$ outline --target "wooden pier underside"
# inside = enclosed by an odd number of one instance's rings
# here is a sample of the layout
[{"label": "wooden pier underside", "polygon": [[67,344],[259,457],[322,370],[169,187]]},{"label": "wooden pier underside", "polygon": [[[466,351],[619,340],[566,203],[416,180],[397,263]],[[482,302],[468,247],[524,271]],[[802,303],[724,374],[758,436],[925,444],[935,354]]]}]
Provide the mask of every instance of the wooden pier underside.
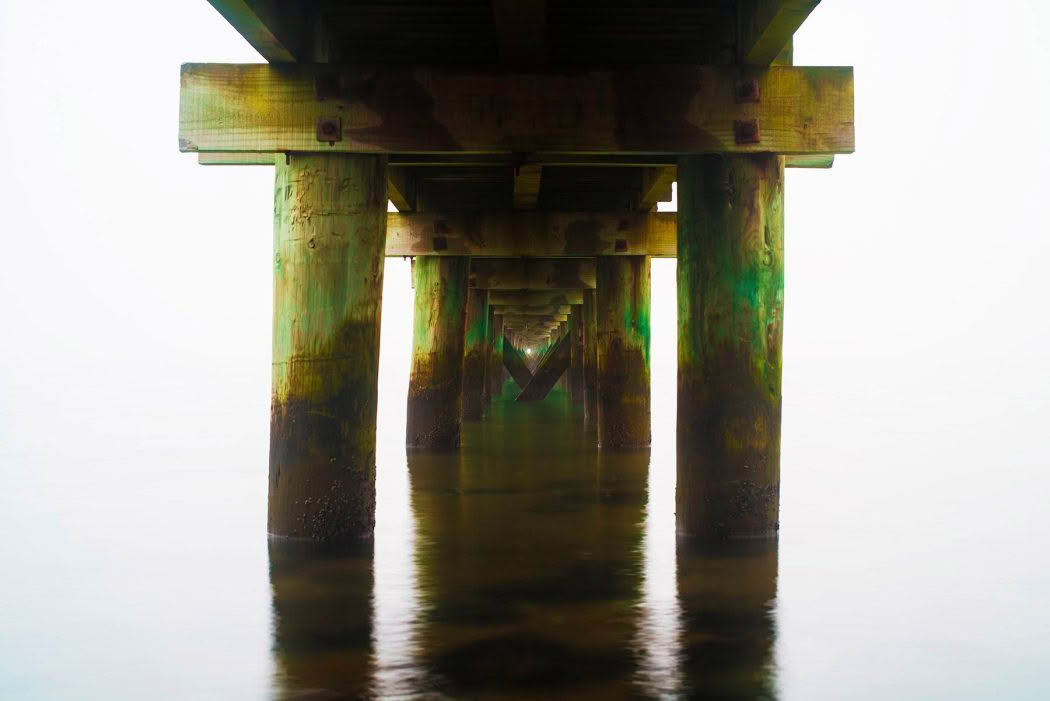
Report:
[{"label": "wooden pier underside", "polygon": [[[376,254],[415,259],[415,318],[407,445],[428,449],[458,446],[461,418],[482,416],[499,357],[528,398],[542,398],[569,366],[577,371],[572,384],[604,450],[644,448],[650,443],[650,258],[679,257],[678,532],[705,537],[767,536],[776,532],[779,496],[780,375],[783,310],[784,168],[831,168],[836,155],[853,153],[855,140],[853,68],[793,65],[793,35],[820,0],[618,0],[598,6],[566,0],[440,0],[430,3],[321,0],[208,0],[267,61],[259,64],[183,64],[180,76],[179,147],[205,165],[275,165],[279,173],[306,162],[296,189],[276,184],[276,210],[309,196],[311,216],[288,225],[283,255],[321,267],[329,250],[357,236],[349,212],[369,223]],[[338,370],[353,369],[357,355],[373,353],[370,335],[332,360]],[[311,289],[285,311],[289,320],[327,307]],[[464,336],[474,356],[467,381],[475,409],[461,412]],[[372,173],[361,183],[328,175],[349,166]],[[679,182],[678,213],[658,212]],[[296,458],[303,451],[277,434],[274,445]],[[377,297],[367,311],[378,320],[382,301]],[[323,436],[326,449],[343,439],[333,433]],[[275,531],[285,536],[296,531],[282,522]],[[294,499],[285,520],[296,524]],[[721,494],[717,510],[703,500]],[[334,262],[340,274],[357,270]],[[383,213],[388,198],[398,211]]]}]

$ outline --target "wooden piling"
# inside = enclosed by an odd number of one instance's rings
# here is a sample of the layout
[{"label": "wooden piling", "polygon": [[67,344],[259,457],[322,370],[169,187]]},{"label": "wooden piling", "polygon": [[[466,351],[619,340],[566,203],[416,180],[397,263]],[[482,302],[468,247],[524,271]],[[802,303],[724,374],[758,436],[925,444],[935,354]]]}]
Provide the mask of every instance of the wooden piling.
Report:
[{"label": "wooden piling", "polygon": [[597,257],[597,289],[598,423],[598,443],[602,448],[622,449],[648,446],[651,440],[650,397],[650,260],[646,256]]},{"label": "wooden piling", "polygon": [[584,334],[582,305],[572,305],[570,315],[571,352],[571,361],[568,380],[571,400],[577,404],[583,404],[585,400],[584,359]]},{"label": "wooden piling", "polygon": [[413,353],[408,395],[406,442],[409,447],[447,449],[459,447],[461,422],[463,359],[468,287],[469,257],[417,256],[413,268],[415,297],[414,314]]},{"label": "wooden piling", "polygon": [[756,154],[747,156],[691,156],[680,159],[678,174],[678,357],[677,522],[680,533],[709,538],[774,536],[778,530],[784,268],[783,263],[783,157]]},{"label": "wooden piling", "polygon": [[464,343],[462,391],[463,395],[462,406],[464,419],[476,420],[482,417],[485,406],[485,389],[486,367],[488,359],[487,349],[488,325],[488,291],[483,289],[468,289]]},{"label": "wooden piling", "polygon": [[487,386],[489,397],[493,399],[498,398],[502,395],[502,388],[504,375],[503,364],[503,344],[504,340],[503,321],[503,315],[493,312],[490,304],[489,329],[489,340],[488,344],[489,362],[487,370]]},{"label": "wooden piling", "polygon": [[587,424],[594,425],[597,420],[597,336],[596,313],[596,290],[583,290],[582,295],[582,312],[584,339],[584,392],[585,420]]},{"label": "wooden piling", "polygon": [[375,522],[375,445],[381,294],[383,283],[387,194],[384,157],[350,154],[291,154],[277,160],[274,205],[274,286],[268,520],[270,534],[324,540],[370,536]]}]

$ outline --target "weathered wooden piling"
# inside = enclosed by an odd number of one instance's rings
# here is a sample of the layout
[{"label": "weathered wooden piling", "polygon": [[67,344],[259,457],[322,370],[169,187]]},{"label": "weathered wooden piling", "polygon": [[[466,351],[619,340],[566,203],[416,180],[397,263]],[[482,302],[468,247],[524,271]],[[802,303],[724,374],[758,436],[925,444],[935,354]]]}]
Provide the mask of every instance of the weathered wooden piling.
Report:
[{"label": "weathered wooden piling", "polygon": [[458,447],[460,439],[462,396],[463,357],[468,289],[469,257],[418,256],[415,260],[413,275],[415,294],[412,362],[408,394],[406,442],[409,447],[446,449]]},{"label": "weathered wooden piling", "polygon": [[372,535],[375,510],[375,445],[381,294],[383,283],[387,194],[384,158],[372,155],[292,154],[277,161],[274,206],[274,283],[268,527],[271,534],[329,540]]},{"label": "weathered wooden piling", "polygon": [[575,403],[582,404],[585,400],[584,359],[584,334],[582,305],[572,305],[570,315],[570,333],[572,337],[571,344],[571,357],[569,375],[569,387],[571,400]]},{"label": "weathered wooden piling", "polygon": [[598,382],[597,365],[597,332],[596,309],[596,290],[584,290],[582,297],[582,314],[584,338],[584,367],[585,421],[592,426],[597,420],[597,386]]},{"label": "weathered wooden piling", "polygon": [[771,536],[778,530],[784,268],[783,159],[773,155],[683,156],[678,173],[678,375],[677,522],[680,533],[713,538]]},{"label": "weathered wooden piling", "polygon": [[502,393],[502,387],[504,375],[503,368],[503,344],[504,340],[503,315],[494,313],[490,305],[488,342],[487,346],[488,354],[488,363],[486,379],[487,392],[490,398],[498,398]]},{"label": "weathered wooden piling", "polygon": [[463,397],[462,404],[463,418],[473,420],[482,418],[485,406],[485,389],[486,367],[488,360],[487,348],[488,326],[488,291],[483,289],[470,289],[468,293],[464,343],[463,368]]},{"label": "weathered wooden piling", "polygon": [[617,449],[649,446],[651,440],[650,389],[650,260],[646,256],[604,256],[597,259],[597,303],[596,307],[598,374],[598,442],[601,447]]}]

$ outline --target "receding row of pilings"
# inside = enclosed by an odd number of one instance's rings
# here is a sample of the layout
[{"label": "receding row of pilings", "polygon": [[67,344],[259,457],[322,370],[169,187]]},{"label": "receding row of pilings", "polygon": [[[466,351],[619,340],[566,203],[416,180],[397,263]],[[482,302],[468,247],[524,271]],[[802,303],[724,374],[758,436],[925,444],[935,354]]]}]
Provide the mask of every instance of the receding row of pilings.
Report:
[{"label": "receding row of pilings", "polygon": [[[278,160],[275,190],[273,376],[268,529],[275,535],[328,539],[370,535],[375,522],[375,443],[380,319],[387,201],[384,157],[358,154],[291,154]],[[681,157],[678,168],[678,357],[677,526],[681,534],[713,538],[771,536],[778,528],[783,302],[783,158],[766,154]],[[459,446],[461,418],[478,418],[502,386],[504,343],[535,344],[543,338],[510,314],[498,314],[485,289],[470,287],[470,258],[434,255],[416,257],[413,264],[414,306],[412,365],[407,410],[407,446],[451,450]],[[639,448],[650,443],[650,260],[644,256],[598,256],[595,281],[565,318],[544,329],[549,339],[569,344],[572,360],[567,379],[570,396],[584,404],[587,419],[595,422],[601,449]]]}]

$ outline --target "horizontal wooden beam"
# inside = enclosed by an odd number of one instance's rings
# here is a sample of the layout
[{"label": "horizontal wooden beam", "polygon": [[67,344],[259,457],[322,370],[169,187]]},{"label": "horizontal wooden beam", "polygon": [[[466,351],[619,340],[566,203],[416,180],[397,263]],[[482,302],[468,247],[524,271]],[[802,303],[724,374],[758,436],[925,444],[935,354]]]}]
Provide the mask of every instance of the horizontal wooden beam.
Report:
[{"label": "horizontal wooden beam", "polygon": [[[530,71],[341,67],[307,64],[183,64],[181,75],[179,144],[182,151],[330,151],[386,153],[441,152],[726,153],[772,152],[786,154],[848,153],[854,150],[853,68],[776,66],[744,75],[734,69],[687,65],[641,66],[612,71]],[[743,99],[742,78],[749,79]]]},{"label": "horizontal wooden beam", "polygon": [[[611,156],[579,154],[532,154],[527,159],[526,163],[564,167],[619,167],[674,168],[678,156],[662,154],[632,156],[628,155]],[[510,158],[500,154],[441,154],[432,156],[425,154],[395,154],[389,158],[389,166],[406,168],[499,166],[514,167]],[[273,166],[274,152],[239,152],[206,151],[197,153],[199,165]],[[785,168],[832,168],[835,156],[828,154],[809,155],[789,155],[785,157]]]},{"label": "horizontal wooden beam", "polygon": [[522,291],[512,291],[490,290],[489,295],[489,305],[517,305],[526,306],[549,305],[574,305],[583,303],[583,290]]},{"label": "horizontal wooden beam", "polygon": [[603,255],[647,255],[673,258],[676,254],[676,213],[626,213],[534,212],[521,211],[453,215],[440,213],[389,214],[387,231],[387,256],[440,255],[462,255],[496,257],[573,257]]},{"label": "horizontal wooden beam", "polygon": [[209,0],[210,4],[268,61],[279,63],[310,59],[304,37],[305,13],[289,7],[288,3],[277,0]]},{"label": "horizontal wooden beam", "polygon": [[515,259],[493,258],[472,258],[471,263],[469,285],[478,289],[519,290],[583,289],[595,288],[596,267],[594,258],[529,258]]},{"label": "horizontal wooden beam", "polygon": [[502,314],[506,316],[519,315],[546,316],[555,314],[564,315],[568,314],[572,311],[570,305],[537,305],[533,306],[517,305],[497,305],[493,307],[495,313]]},{"label": "horizontal wooden beam", "polygon": [[665,166],[663,167],[653,167],[644,169],[642,173],[642,185],[640,199],[638,208],[642,211],[649,211],[656,207],[659,202],[669,202],[672,198],[672,184],[676,181],[677,166]]},{"label": "horizontal wooden beam", "polygon": [[821,0],[741,0],[739,7],[738,53],[742,63],[753,66],[769,66],[789,44],[795,32]]}]

